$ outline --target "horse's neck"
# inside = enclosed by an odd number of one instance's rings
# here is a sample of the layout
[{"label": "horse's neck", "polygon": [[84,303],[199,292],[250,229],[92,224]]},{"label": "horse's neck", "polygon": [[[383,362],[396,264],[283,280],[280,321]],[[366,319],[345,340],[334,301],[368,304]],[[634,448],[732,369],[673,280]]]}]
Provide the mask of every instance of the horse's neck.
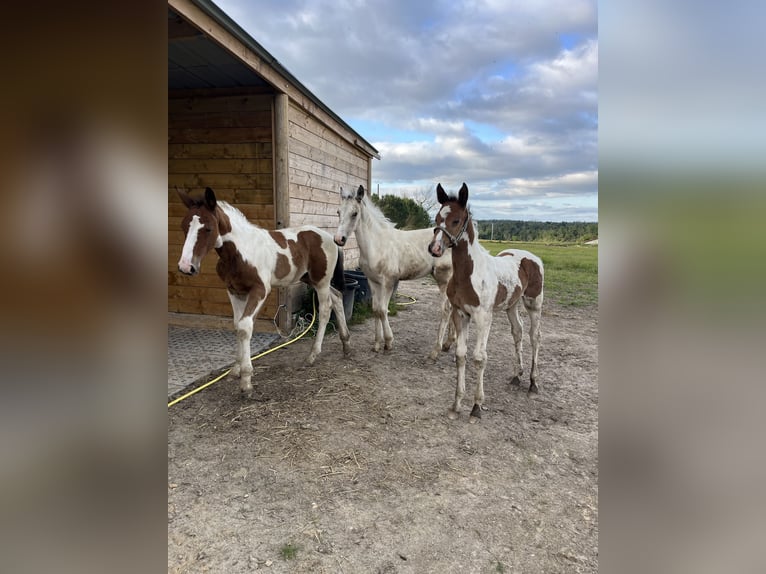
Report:
[{"label": "horse's neck", "polygon": [[458,241],[457,245],[451,248],[452,261],[454,270],[453,279],[456,283],[471,282],[471,274],[460,273],[460,271],[468,268],[469,261],[471,262],[474,274],[481,272],[485,266],[484,252],[480,248],[478,244],[478,240],[471,236],[466,231],[466,235]]},{"label": "horse's neck", "polygon": [[221,207],[227,217],[231,230],[220,238],[224,241],[229,241],[238,246],[243,245],[257,245],[261,244],[269,238],[267,231],[248,221],[242,213],[232,206],[227,204]]},{"label": "horse's neck", "polygon": [[379,251],[382,245],[385,245],[386,238],[391,237],[396,230],[390,224],[377,218],[371,211],[369,206],[364,206],[360,211],[362,220],[358,224],[355,231],[358,245],[363,256],[367,259],[373,254]]}]

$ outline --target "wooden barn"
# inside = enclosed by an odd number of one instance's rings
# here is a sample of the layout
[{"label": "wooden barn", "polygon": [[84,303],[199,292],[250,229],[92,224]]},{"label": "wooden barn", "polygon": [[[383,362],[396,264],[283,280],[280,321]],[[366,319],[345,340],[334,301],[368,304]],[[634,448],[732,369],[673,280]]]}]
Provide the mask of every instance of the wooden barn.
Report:
[{"label": "wooden barn", "polygon": [[[184,238],[179,224],[186,211],[175,192],[176,186],[198,195],[209,185],[219,197],[240,209],[251,221],[264,228],[273,229],[309,224],[334,232],[338,224],[339,188],[371,187],[372,158],[380,159],[377,150],[322,102],[217,6],[208,0],[168,0],[168,190],[169,212],[168,286],[170,321],[175,324],[203,326],[231,326],[231,310],[226,291],[215,271],[217,256],[213,253],[206,257],[199,275],[187,278],[178,272],[177,265]],[[290,329],[293,314],[305,288],[300,284],[272,292],[256,325],[256,330],[274,330],[274,316],[282,329]],[[346,268],[355,268],[359,258],[355,242],[350,242],[344,250]]]}]

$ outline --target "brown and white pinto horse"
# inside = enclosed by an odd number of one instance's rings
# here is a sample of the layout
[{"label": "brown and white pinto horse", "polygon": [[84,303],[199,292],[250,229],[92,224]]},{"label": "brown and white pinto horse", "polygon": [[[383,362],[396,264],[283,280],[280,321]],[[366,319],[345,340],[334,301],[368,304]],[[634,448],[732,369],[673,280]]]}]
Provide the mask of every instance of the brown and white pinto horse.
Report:
[{"label": "brown and white pinto horse", "polygon": [[530,340],[532,348],[532,356],[529,393],[537,393],[538,356],[544,273],[542,261],[536,256],[526,251],[514,249],[505,250],[493,257],[479,243],[467,204],[468,188],[464,182],[457,197],[448,197],[440,183],[437,187],[437,198],[441,207],[436,217],[433,241],[429,245],[429,252],[435,257],[441,257],[450,247],[454,271],[446,290],[453,309],[452,319],[457,333],[456,357],[457,379],[454,405],[448,414],[451,419],[457,418],[465,388],[465,368],[468,331],[471,319],[476,324],[477,335],[474,359],[478,376],[470,422],[476,422],[481,416],[481,406],[484,400],[483,381],[487,358],[486,348],[494,310],[505,310],[511,325],[515,348],[511,384],[519,385],[522,372],[521,357],[523,328],[517,311],[521,301],[530,316]]},{"label": "brown and white pinto horse", "polygon": [[[432,229],[398,230],[370,199],[361,184],[355,192],[340,190],[339,224],[335,236],[335,243],[342,247],[351,235],[355,233],[360,252],[360,265],[368,280],[371,288],[375,330],[374,352],[379,352],[382,344],[385,351],[393,347],[393,334],[388,319],[388,307],[397,281],[420,278],[431,274],[439,286],[441,294],[441,319],[435,344],[430,354],[431,359],[436,359],[440,350],[448,351],[455,334],[447,331],[451,308],[446,296],[446,286],[452,272],[452,265],[450,259],[436,260],[427,253],[427,246],[432,237]],[[449,338],[443,343],[446,333]]]},{"label": "brown and white pinto horse", "polygon": [[344,287],[342,253],[335,245],[330,234],[318,228],[310,226],[267,231],[249,222],[240,211],[223,201],[217,201],[212,189],[206,188],[203,200],[192,199],[185,191],[177,190],[188,211],[181,224],[186,237],[178,267],[180,272],[189,275],[198,274],[203,257],[213,248],[218,254],[217,273],[226,286],[233,311],[233,319],[237,334],[237,352],[232,374],[240,379],[240,388],[243,394],[249,396],[252,391],[251,379],[253,371],[249,352],[254,322],[273,286],[284,287],[301,280],[314,287],[318,296],[319,318],[317,334],[307,361],[312,364],[320,352],[326,327],[332,306],[338,320],[338,329],[345,354],[350,353],[349,335],[340,294]]}]

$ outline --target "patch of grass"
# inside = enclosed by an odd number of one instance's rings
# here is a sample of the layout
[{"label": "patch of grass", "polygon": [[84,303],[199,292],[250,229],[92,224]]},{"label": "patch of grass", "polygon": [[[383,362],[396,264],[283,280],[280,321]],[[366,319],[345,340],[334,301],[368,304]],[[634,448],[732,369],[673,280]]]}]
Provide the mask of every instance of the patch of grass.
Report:
[{"label": "patch of grass", "polygon": [[287,543],[280,548],[280,555],[284,561],[290,560],[295,558],[300,547],[294,545],[291,543]]},{"label": "patch of grass", "polygon": [[482,241],[480,242],[493,256],[503,250],[516,248],[530,251],[542,259],[545,269],[545,298],[566,306],[583,307],[598,304],[598,246],[591,246],[572,244],[554,245],[537,243]]},{"label": "patch of grass", "polygon": [[[355,325],[363,323],[373,317],[372,305],[369,301],[364,303],[356,301],[354,305],[353,315],[348,323],[350,325]],[[388,311],[389,316],[396,316],[398,312],[398,307],[393,296],[389,302]]]},{"label": "patch of grass", "polygon": [[502,562],[498,561],[496,564],[495,569],[496,572],[501,573],[501,574],[505,572],[505,566]]}]

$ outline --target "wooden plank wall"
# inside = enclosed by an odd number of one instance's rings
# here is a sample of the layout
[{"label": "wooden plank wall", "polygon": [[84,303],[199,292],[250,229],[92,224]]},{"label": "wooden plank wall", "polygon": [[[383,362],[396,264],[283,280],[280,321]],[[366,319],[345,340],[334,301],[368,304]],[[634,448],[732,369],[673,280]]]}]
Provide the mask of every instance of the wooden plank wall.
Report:
[{"label": "wooden plank wall", "polygon": [[[206,186],[213,188],[217,197],[234,205],[256,224],[268,229],[275,229],[273,186],[272,111],[273,97],[269,94],[240,94],[225,96],[204,96],[168,99],[168,173],[169,237],[168,272],[169,312],[188,313],[231,317],[231,308],[226,291],[214,268],[219,258],[213,252],[204,259],[200,275],[188,278],[176,270],[184,239],[180,224],[186,210],[175,193],[175,185],[193,194],[202,194]],[[277,292],[273,291],[259,316],[270,322],[276,311]]]},{"label": "wooden plank wall", "polygon": [[[337,212],[340,201],[339,188],[357,190],[359,185],[367,186],[370,159],[366,155],[297,106],[291,104],[289,111],[289,166],[290,188],[290,226],[315,225],[334,234],[338,224]],[[354,237],[344,248],[344,267],[352,270],[358,265],[359,251]]]}]

